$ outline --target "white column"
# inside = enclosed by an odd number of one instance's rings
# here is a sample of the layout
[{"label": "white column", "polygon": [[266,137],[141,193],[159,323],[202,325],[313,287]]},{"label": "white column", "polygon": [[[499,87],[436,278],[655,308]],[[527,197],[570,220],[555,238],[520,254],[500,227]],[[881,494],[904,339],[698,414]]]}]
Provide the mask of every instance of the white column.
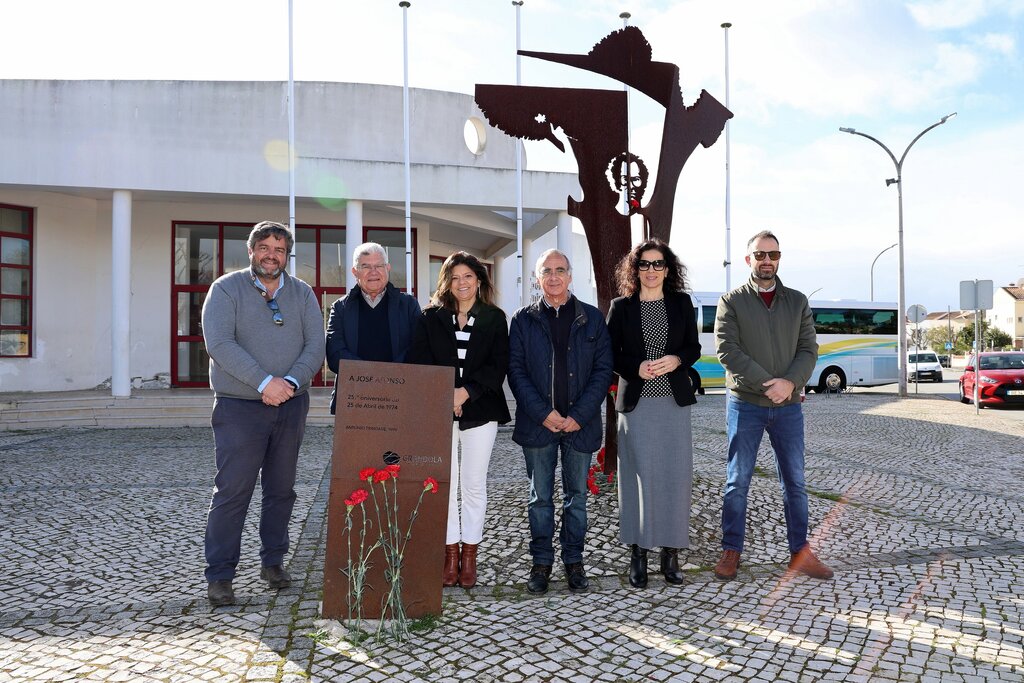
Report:
[{"label": "white column", "polygon": [[346,204],[346,289],[351,290],[356,284],[355,278],[351,271],[354,252],[356,247],[363,243],[363,202],[359,200],[348,200]]},{"label": "white column", "polygon": [[565,254],[569,259],[571,263],[573,259],[572,248],[572,218],[567,211],[560,211],[558,215],[556,231],[556,243],[557,249]]},{"label": "white column", "polygon": [[114,190],[112,200],[112,262],[111,273],[112,291],[111,314],[111,347],[112,351],[111,374],[112,395],[116,398],[127,398],[131,396],[130,354],[131,256],[131,226],[132,192],[125,190]]}]

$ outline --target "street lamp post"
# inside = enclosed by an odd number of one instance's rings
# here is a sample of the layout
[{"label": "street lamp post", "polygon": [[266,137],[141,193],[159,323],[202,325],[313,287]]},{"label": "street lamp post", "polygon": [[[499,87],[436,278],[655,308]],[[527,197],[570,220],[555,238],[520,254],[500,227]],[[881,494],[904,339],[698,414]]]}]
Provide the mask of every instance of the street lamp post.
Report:
[{"label": "street lamp post", "polygon": [[880,256],[888,250],[898,246],[898,243],[894,243],[877,254],[873,261],[871,265],[870,272],[870,301],[874,303],[873,282],[873,271],[875,264]]},{"label": "street lamp post", "polygon": [[893,162],[896,169],[896,178],[886,179],[886,186],[896,184],[898,192],[898,260],[899,264],[898,279],[898,357],[899,378],[897,394],[901,397],[907,397],[907,377],[906,373],[907,355],[906,324],[905,273],[903,225],[902,167],[909,151],[922,136],[934,128],[945,123],[949,119],[957,115],[953,112],[923,130],[912,140],[898,161],[889,148],[876,138],[852,128],[840,127],[839,131],[864,137],[874,142],[883,148]]}]

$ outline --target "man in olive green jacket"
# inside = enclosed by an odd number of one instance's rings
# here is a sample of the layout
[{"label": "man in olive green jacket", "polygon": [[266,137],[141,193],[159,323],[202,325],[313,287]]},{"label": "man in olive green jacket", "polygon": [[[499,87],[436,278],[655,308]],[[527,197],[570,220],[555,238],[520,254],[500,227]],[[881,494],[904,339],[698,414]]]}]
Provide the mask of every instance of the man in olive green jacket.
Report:
[{"label": "man in olive green jacket", "polygon": [[748,241],[746,263],[751,266],[751,277],[745,284],[723,295],[717,306],[715,329],[718,356],[726,371],[728,452],[727,477],[722,516],[722,556],[715,569],[716,578],[729,581],[736,576],[744,541],[747,497],[761,439],[767,431],[774,450],[784,496],[783,503],[791,559],[789,569],[817,578],[832,578],[833,572],[816,558],[807,542],[808,506],[804,477],[804,432],[801,391],[812,374],[818,356],[813,317],[806,296],[783,285],[776,275],[781,257],[778,240],[770,231],[762,231]]}]

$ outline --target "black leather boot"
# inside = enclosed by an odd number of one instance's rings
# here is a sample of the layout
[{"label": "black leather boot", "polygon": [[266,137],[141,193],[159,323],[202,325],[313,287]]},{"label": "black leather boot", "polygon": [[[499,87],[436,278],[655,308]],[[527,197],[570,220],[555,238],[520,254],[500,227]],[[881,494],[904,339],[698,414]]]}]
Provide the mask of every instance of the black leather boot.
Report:
[{"label": "black leather boot", "polygon": [[629,573],[629,579],[630,585],[636,588],[643,588],[647,586],[648,579],[647,574],[648,569],[647,564],[647,550],[638,546],[637,544],[631,544],[631,555]]},{"label": "black leather boot", "polygon": [[660,554],[661,571],[667,583],[675,585],[682,584],[684,580],[684,576],[680,569],[678,559],[678,548],[662,548]]}]

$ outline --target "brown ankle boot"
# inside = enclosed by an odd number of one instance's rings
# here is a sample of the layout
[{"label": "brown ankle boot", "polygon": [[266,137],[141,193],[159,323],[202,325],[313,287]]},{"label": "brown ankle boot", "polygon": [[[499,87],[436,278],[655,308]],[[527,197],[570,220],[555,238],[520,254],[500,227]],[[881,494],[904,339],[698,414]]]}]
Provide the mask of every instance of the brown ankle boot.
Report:
[{"label": "brown ankle boot", "polygon": [[462,543],[461,568],[459,574],[459,585],[465,588],[471,588],[476,585],[477,577],[477,567],[476,563],[477,549],[477,544],[472,544]]},{"label": "brown ankle boot", "polygon": [[789,564],[789,570],[800,573],[816,579],[831,579],[834,574],[832,570],[818,559],[813,553],[809,545],[805,545],[801,550],[791,555],[791,560]]},{"label": "brown ankle boot", "polygon": [[726,549],[722,553],[720,559],[714,570],[716,578],[723,581],[729,581],[735,579],[737,575],[737,571],[740,564],[740,552]]},{"label": "brown ankle boot", "polygon": [[445,560],[442,579],[444,587],[452,587],[457,585],[459,577],[459,545],[457,544],[449,544],[445,546]]}]

